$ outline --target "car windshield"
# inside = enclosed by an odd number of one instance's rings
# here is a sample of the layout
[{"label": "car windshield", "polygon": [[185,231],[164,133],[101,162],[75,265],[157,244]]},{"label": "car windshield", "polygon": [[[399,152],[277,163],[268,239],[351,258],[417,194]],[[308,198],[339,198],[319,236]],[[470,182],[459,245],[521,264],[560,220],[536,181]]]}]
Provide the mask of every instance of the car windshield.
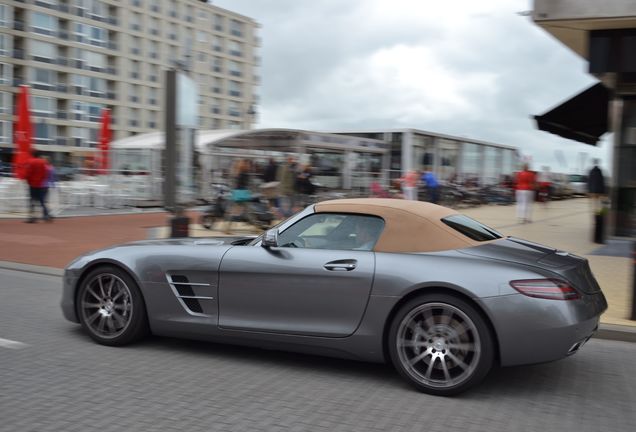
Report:
[{"label": "car windshield", "polygon": [[475,241],[486,241],[499,239],[503,237],[499,232],[479,222],[464,215],[456,214],[441,219],[444,223],[459,232]]}]

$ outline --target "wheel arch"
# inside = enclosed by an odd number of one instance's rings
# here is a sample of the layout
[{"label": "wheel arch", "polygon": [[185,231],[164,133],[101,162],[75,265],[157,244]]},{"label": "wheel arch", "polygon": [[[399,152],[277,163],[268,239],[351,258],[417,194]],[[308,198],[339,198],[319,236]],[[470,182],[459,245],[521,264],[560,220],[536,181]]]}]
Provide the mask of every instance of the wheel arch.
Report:
[{"label": "wheel arch", "polygon": [[453,296],[469,303],[482,317],[486,323],[493,338],[494,351],[494,357],[497,363],[500,363],[500,354],[499,339],[491,318],[481,304],[461,290],[457,288],[440,285],[432,286],[421,286],[412,290],[402,297],[392,308],[388,315],[384,325],[382,337],[382,350],[385,361],[390,363],[390,357],[388,343],[389,331],[394,318],[402,306],[414,298],[426,294],[444,294]]},{"label": "wheel arch", "polygon": [[144,307],[147,311],[147,306],[141,282],[130,268],[123,263],[119,261],[108,259],[104,259],[102,260],[94,261],[87,265],[82,271],[73,288],[73,296],[75,308],[75,313],[78,320],[79,320],[79,302],[77,297],[80,287],[90,273],[97,268],[102,267],[111,266],[117,268],[125,273],[137,284],[143,303]]}]

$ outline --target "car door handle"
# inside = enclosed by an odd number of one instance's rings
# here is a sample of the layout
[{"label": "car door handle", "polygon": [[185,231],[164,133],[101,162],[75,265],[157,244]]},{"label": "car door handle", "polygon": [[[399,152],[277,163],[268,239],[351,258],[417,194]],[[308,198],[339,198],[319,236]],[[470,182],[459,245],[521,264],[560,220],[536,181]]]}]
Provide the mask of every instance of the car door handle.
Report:
[{"label": "car door handle", "polygon": [[357,260],[337,260],[339,261],[334,261],[326,263],[323,267],[328,270],[333,271],[350,271],[355,269],[357,265]]}]

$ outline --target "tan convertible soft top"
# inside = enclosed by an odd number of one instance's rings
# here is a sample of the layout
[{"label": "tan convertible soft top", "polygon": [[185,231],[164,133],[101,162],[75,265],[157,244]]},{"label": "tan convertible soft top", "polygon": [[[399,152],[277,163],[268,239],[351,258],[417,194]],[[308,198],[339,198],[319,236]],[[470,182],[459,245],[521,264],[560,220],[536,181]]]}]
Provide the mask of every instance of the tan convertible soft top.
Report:
[{"label": "tan convertible soft top", "polygon": [[397,199],[367,198],[358,199],[345,199],[325,201],[315,205],[316,212],[357,213],[378,216],[384,219],[385,227],[379,239],[374,248],[376,252],[429,252],[465,248],[481,244],[469,238],[443,223],[441,218],[459,213],[451,209],[426,202]]}]

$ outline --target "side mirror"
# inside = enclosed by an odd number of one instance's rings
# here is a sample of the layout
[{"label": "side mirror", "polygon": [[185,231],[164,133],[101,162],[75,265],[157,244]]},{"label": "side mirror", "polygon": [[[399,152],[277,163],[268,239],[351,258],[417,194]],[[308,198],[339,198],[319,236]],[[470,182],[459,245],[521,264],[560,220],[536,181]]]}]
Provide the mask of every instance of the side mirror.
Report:
[{"label": "side mirror", "polygon": [[267,248],[273,247],[277,247],[278,245],[278,230],[276,229],[271,229],[266,231],[261,241],[261,246]]}]

